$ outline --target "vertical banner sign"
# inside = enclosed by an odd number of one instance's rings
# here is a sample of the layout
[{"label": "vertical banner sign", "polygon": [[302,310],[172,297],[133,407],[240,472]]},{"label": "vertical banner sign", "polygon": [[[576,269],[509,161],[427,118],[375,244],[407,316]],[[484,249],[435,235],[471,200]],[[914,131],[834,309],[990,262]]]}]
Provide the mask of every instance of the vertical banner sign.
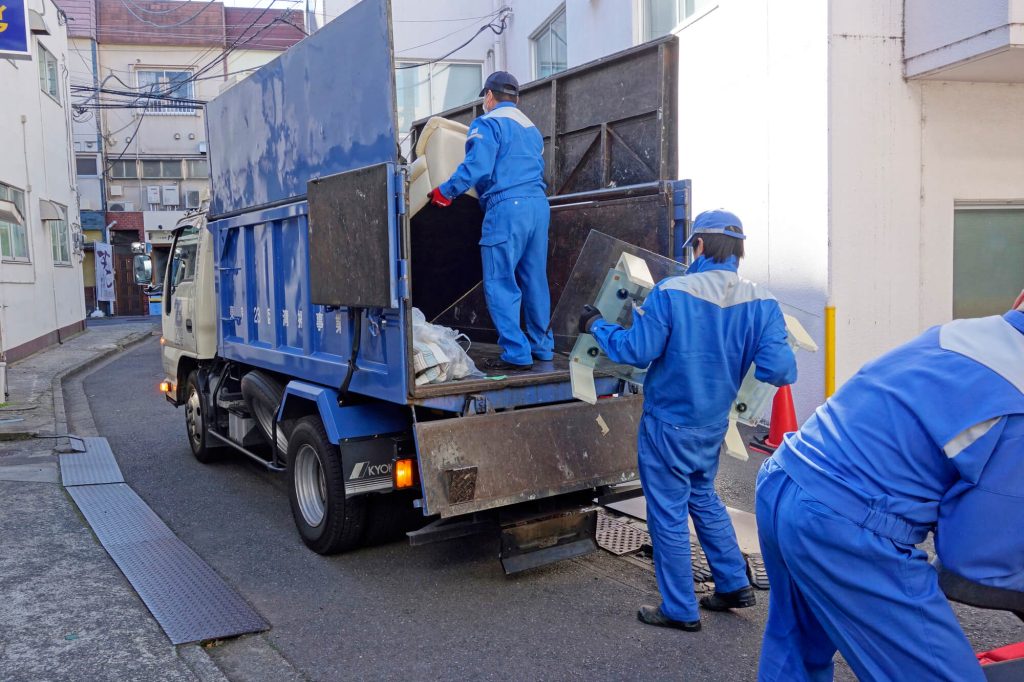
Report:
[{"label": "vertical banner sign", "polygon": [[113,257],[111,244],[96,242],[94,246],[96,286],[96,301],[115,301]]},{"label": "vertical banner sign", "polygon": [[0,0],[0,58],[9,59],[31,59],[29,18],[28,11],[28,0]]}]

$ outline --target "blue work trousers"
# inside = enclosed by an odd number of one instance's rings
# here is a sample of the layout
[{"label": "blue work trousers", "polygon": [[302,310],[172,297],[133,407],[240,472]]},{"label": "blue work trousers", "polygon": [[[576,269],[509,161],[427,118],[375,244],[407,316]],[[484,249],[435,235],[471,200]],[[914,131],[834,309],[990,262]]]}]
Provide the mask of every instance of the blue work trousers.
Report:
[{"label": "blue work trousers", "polygon": [[771,587],[768,616],[760,660],[759,680],[795,682],[833,680],[833,656],[838,649],[860,680],[984,680],[982,670],[946,599],[923,550],[890,539],[851,522],[801,489],[772,458],[763,464],[757,481],[756,508],[761,547]]},{"label": "blue work trousers", "polygon": [[[550,323],[550,296],[547,277],[548,232],[550,213],[548,201],[543,197],[506,199],[489,206],[486,210],[480,244],[482,253],[484,290],[489,312],[499,336],[498,341],[503,350],[501,357],[506,362],[525,365],[533,363],[533,357],[544,362],[552,359],[554,346]],[[525,318],[526,334],[520,326],[521,316]]]},{"label": "blue work trousers", "polygon": [[745,561],[739,548],[734,529],[725,507],[714,488],[714,481],[718,468],[720,451],[727,425],[699,428],[673,426],[645,412],[640,425],[638,447],[639,472],[646,500],[648,529],[652,538],[656,578],[662,598],[661,611],[672,620],[693,622],[699,619],[691,562],[688,516],[692,518],[698,539],[708,559],[717,591],[732,592],[749,586]]}]

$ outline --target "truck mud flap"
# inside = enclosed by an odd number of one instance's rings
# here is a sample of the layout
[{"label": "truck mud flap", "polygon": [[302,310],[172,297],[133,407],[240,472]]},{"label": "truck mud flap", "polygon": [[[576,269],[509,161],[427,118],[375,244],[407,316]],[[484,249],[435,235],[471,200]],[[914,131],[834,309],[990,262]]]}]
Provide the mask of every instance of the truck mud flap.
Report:
[{"label": "truck mud flap", "polygon": [[636,440],[643,397],[626,396],[599,401],[595,406],[580,402],[418,423],[414,428],[420,464],[421,481],[427,513],[447,517],[539,499],[574,491],[637,479]]}]

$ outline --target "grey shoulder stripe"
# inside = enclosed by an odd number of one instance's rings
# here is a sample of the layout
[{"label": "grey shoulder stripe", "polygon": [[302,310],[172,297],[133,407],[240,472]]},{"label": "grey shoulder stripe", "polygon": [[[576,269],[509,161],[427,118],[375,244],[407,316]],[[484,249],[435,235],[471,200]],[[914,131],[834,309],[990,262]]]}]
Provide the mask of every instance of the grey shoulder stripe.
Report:
[{"label": "grey shoulder stripe", "polygon": [[1003,417],[997,417],[981,422],[965,430],[953,438],[950,442],[945,445],[943,449],[947,457],[951,459],[955,457],[986,434]]},{"label": "grey shoulder stripe", "polygon": [[984,318],[956,320],[940,327],[940,345],[943,349],[959,353],[987,367],[1004,378],[1016,387],[1018,391],[1024,393],[1024,335],[998,315]]},{"label": "grey shoulder stripe", "polygon": [[774,296],[754,283],[739,277],[736,273],[726,270],[715,270],[676,277],[665,280],[660,286],[665,291],[680,291],[723,308],[759,300],[774,300]]},{"label": "grey shoulder stripe", "polygon": [[512,119],[525,128],[535,127],[532,121],[523,113],[515,107],[500,107],[493,110],[484,116],[487,118],[505,118]]}]

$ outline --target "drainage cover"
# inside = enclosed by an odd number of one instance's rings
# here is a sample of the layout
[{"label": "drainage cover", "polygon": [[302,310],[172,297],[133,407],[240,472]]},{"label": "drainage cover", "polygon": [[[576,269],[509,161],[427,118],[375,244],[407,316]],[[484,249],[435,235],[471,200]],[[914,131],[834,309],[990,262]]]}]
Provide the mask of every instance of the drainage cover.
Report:
[{"label": "drainage cover", "polygon": [[[73,486],[114,483],[123,483],[124,479],[108,443],[105,438],[97,437],[87,437],[80,439],[84,446],[84,452],[73,452],[60,455],[60,464],[63,486]],[[79,439],[75,438],[71,442],[74,446]]]},{"label": "drainage cover", "polygon": [[753,586],[764,591],[770,589],[768,577],[762,554],[752,554],[746,555],[748,576]]},{"label": "drainage cover", "polygon": [[649,534],[631,525],[616,520],[602,513],[598,513],[596,540],[599,546],[616,555],[623,555],[638,551],[646,543],[651,543]]},{"label": "drainage cover", "polygon": [[[194,552],[172,532],[153,510],[126,484],[105,438],[83,438],[85,451],[62,454],[60,460],[63,483],[105,549],[142,599],[173,644],[178,644],[234,636],[268,629],[267,623]],[[80,439],[72,437],[73,445]]]}]

